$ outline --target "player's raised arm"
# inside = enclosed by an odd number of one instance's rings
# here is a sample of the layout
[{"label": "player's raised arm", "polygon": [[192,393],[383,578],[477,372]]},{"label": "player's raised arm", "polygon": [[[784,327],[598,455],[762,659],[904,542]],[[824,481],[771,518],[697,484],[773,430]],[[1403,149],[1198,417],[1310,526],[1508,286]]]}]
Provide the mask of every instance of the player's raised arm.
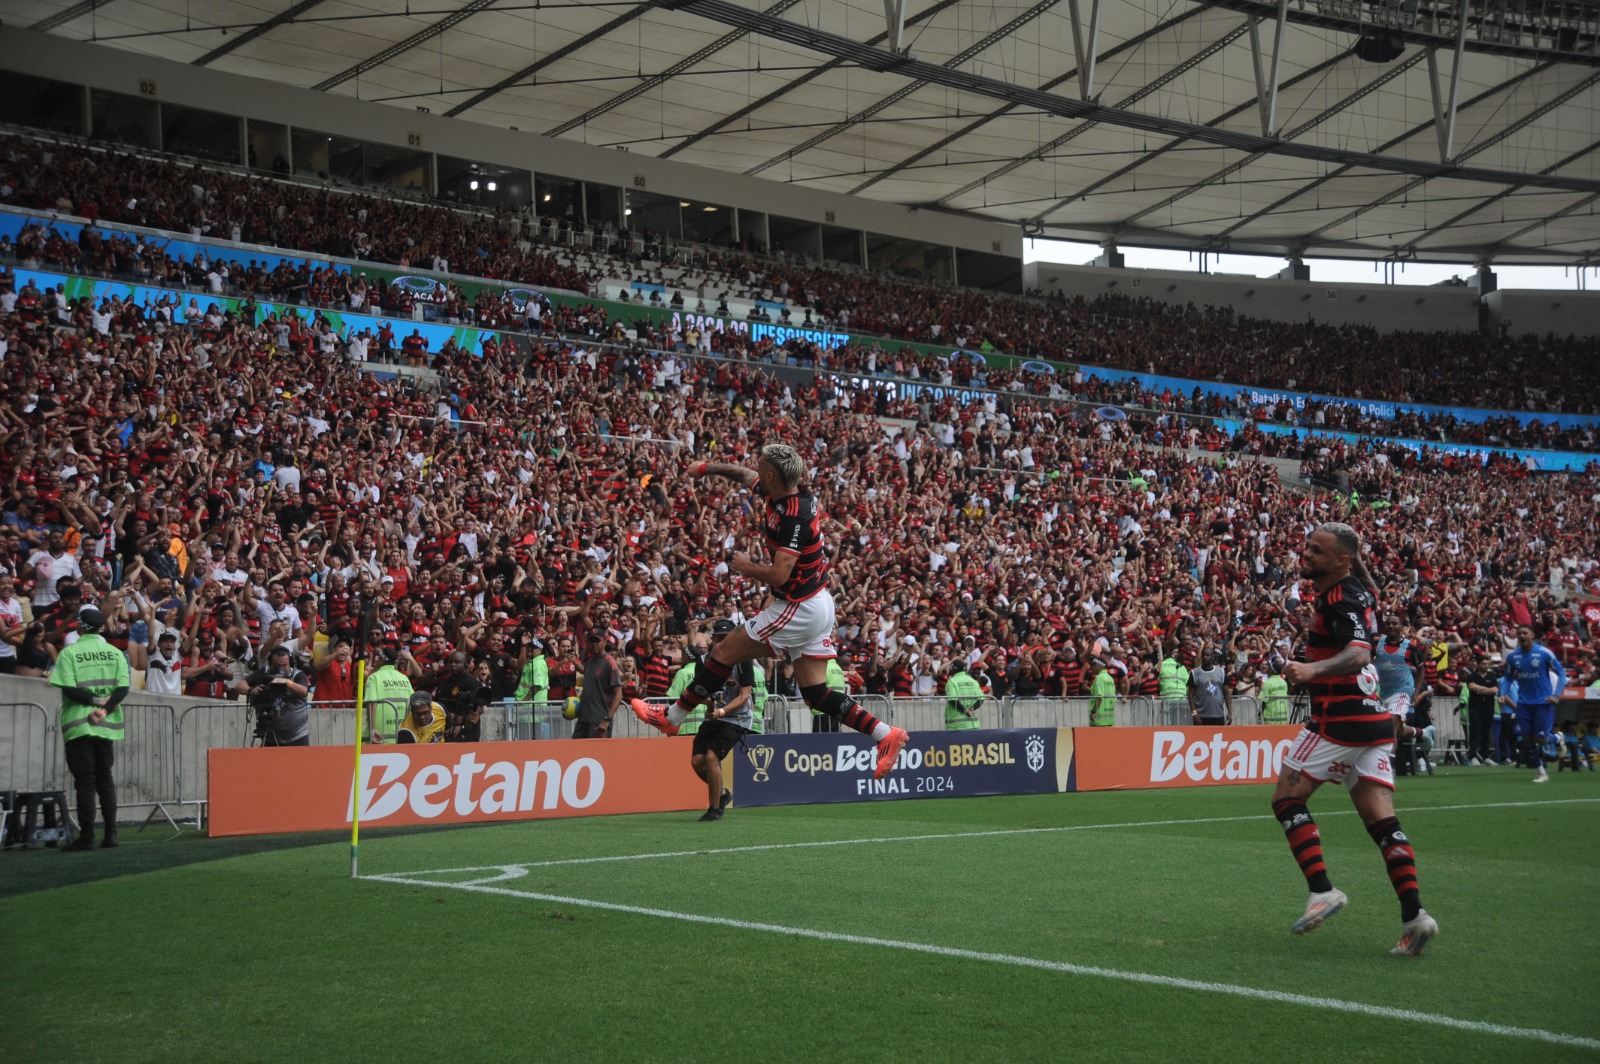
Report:
[{"label": "player's raised arm", "polygon": [[690,464],[687,471],[689,476],[694,479],[702,479],[708,476],[721,476],[749,488],[758,481],[758,474],[755,469],[735,464],[699,461]]}]

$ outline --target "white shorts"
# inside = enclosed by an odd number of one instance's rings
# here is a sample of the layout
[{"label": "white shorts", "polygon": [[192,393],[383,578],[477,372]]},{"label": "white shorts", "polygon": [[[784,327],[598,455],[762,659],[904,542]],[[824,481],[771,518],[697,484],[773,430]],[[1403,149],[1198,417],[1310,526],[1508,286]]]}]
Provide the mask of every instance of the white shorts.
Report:
[{"label": "white shorts", "polygon": [[1409,714],[1412,703],[1412,695],[1409,691],[1383,696],[1382,700],[1386,710],[1392,715],[1404,719]]},{"label": "white shorts", "polygon": [[744,629],[751,638],[768,646],[776,655],[783,654],[791,661],[803,658],[831,659],[838,655],[833,637],[835,625],[835,606],[830,591],[823,589],[800,603],[776,599],[758,615],[745,623]]},{"label": "white shorts", "polygon": [[1333,782],[1351,788],[1360,780],[1369,780],[1394,790],[1394,779],[1390,744],[1371,746],[1349,746],[1330,741],[1318,733],[1303,730],[1283,759],[1282,766],[1298,771],[1308,778],[1320,783]]}]

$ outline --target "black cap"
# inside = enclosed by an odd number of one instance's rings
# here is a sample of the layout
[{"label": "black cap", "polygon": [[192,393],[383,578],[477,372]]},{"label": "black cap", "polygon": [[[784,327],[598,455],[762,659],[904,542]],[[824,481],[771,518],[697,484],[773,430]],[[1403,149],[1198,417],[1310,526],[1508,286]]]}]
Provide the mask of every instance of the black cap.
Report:
[{"label": "black cap", "polygon": [[712,628],[712,633],[713,637],[725,636],[734,631],[737,626],[733,620],[724,618],[714,621]]},{"label": "black cap", "polygon": [[538,637],[533,637],[528,640],[528,645],[533,651],[541,653],[545,651],[546,645],[543,640]]},{"label": "black cap", "polygon": [[79,630],[92,632],[99,631],[105,623],[104,617],[100,610],[93,606],[85,606],[80,609],[78,616]]}]

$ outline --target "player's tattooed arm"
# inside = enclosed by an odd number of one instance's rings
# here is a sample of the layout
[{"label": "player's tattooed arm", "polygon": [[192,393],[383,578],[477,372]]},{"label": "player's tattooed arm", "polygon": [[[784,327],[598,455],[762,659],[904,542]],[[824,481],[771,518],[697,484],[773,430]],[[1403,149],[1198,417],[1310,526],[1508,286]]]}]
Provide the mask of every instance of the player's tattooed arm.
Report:
[{"label": "player's tattooed arm", "polygon": [[703,476],[721,476],[747,487],[754,485],[758,479],[757,471],[745,466],[729,463],[706,462],[704,466]]}]

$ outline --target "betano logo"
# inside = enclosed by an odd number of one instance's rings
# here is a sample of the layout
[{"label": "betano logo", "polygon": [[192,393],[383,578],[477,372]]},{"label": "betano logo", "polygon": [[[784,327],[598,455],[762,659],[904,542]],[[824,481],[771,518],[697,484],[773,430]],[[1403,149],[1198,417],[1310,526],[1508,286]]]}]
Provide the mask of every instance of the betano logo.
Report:
[{"label": "betano logo", "polygon": [[1292,740],[1226,740],[1220,732],[1213,732],[1209,738],[1195,738],[1191,743],[1185,732],[1158,730],[1153,733],[1149,780],[1153,783],[1169,782],[1183,776],[1194,782],[1267,781],[1276,778]]},{"label": "betano logo", "polygon": [[[413,773],[410,756],[403,752],[384,752],[363,756],[360,777],[360,806],[362,823],[378,822],[408,807],[418,818],[436,819],[451,809],[458,816],[532,811],[538,803],[545,811],[565,807],[578,811],[594,804],[605,792],[605,770],[599,761],[583,756],[566,765],[557,760],[499,761],[486,765],[479,762],[476,753],[466,752],[453,764],[425,765]],[[353,791],[350,809],[356,804]]]}]

